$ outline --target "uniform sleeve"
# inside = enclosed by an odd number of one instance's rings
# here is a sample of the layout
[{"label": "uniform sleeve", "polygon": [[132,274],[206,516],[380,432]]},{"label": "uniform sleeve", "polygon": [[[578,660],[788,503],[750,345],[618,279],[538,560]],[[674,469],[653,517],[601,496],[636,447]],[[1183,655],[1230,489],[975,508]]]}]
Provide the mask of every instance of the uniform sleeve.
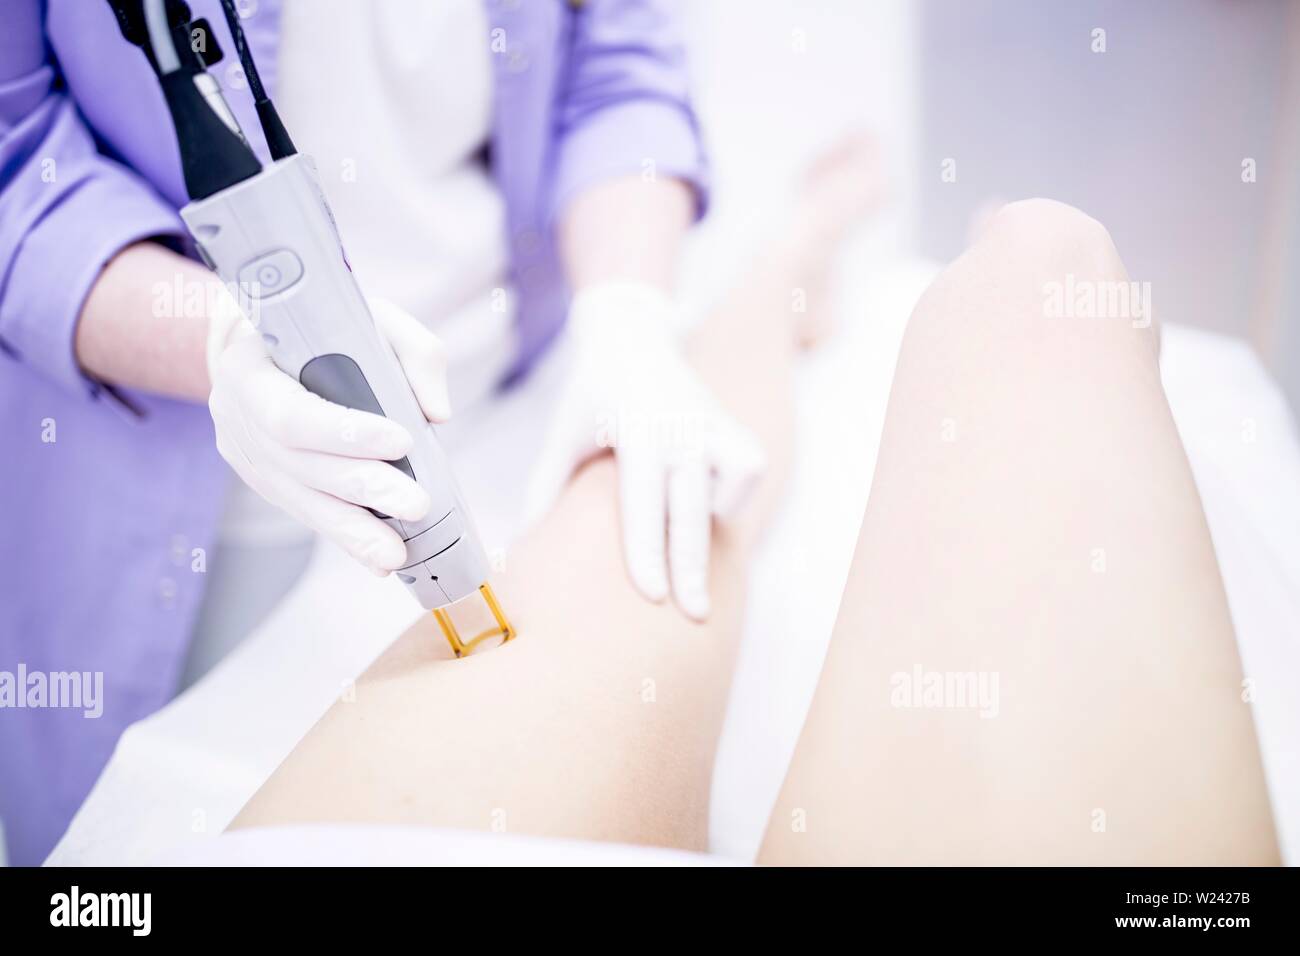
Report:
[{"label": "uniform sleeve", "polygon": [[5,0],[4,27],[0,32],[0,346],[10,355],[77,392],[98,395],[103,390],[82,372],[75,359],[73,339],[83,302],[105,263],[125,246],[146,238],[182,235],[182,225],[174,209],[143,180],[127,168],[100,154],[87,126],[61,84],[44,37],[42,0]]},{"label": "uniform sleeve", "polygon": [[702,216],[708,203],[707,163],[696,116],[689,98],[686,54],[679,4],[665,0],[585,0],[573,14],[571,45],[566,75],[562,77],[551,214],[556,214],[573,196],[595,181],[631,174],[674,177],[686,181],[695,191],[697,216]]}]

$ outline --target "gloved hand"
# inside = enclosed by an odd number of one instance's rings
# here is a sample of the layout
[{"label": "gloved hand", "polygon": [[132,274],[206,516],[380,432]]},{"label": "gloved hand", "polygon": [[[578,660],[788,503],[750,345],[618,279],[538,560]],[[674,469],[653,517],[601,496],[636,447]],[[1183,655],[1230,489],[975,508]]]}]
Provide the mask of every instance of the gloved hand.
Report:
[{"label": "gloved hand", "polygon": [[[388,461],[401,459],[411,448],[414,440],[405,428],[381,416],[346,408],[314,395],[273,364],[259,335],[227,293],[209,323],[207,359],[211,385],[209,406],[215,426],[218,451],[252,490],[341,546],[380,577],[403,564],[406,549],[399,535],[362,506],[402,519],[419,520],[432,504],[426,492]],[[451,415],[446,384],[446,355],[441,342],[414,318],[389,301],[368,301],[380,333],[390,342],[427,420],[443,422]]]},{"label": "gloved hand", "polygon": [[613,448],[617,461],[625,561],[632,583],[648,600],[663,601],[670,588],[679,607],[692,618],[703,620],[709,612],[708,572],[712,518],[733,513],[758,481],[765,459],[756,438],[720,406],[680,353],[674,337],[672,303],[662,291],[640,283],[606,283],[579,292],[571,307],[567,331],[575,346],[575,358],[529,490],[527,512],[535,519],[549,507],[577,465],[605,448]]}]

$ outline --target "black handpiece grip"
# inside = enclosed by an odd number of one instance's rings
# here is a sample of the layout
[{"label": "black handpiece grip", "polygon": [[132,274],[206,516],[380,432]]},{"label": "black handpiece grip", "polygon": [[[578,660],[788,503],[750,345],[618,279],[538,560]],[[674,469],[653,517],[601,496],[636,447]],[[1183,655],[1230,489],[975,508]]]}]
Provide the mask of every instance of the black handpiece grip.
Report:
[{"label": "black handpiece grip", "polygon": [[[304,365],[299,375],[300,383],[311,392],[329,401],[342,406],[386,417],[361,369],[352,358],[346,355],[335,353],[315,357]],[[415,481],[415,476],[408,459],[404,457],[390,463]]]}]

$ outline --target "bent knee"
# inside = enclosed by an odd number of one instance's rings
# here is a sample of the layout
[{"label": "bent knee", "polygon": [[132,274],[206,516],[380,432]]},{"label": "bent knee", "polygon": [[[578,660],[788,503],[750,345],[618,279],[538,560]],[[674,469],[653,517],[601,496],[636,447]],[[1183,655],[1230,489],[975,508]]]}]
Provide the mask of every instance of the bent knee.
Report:
[{"label": "bent knee", "polygon": [[1010,202],[1002,206],[989,221],[991,226],[1027,230],[1038,234],[1049,232],[1063,235],[1094,236],[1105,235],[1105,229],[1098,221],[1078,208],[1057,200],[1037,197]]},{"label": "bent knee", "polygon": [[1032,199],[1011,203],[996,212],[974,245],[946,269],[918,305],[908,326],[922,336],[951,336],[959,328],[981,338],[1004,343],[1014,340],[1033,343],[1035,350],[1055,340],[1077,342],[1083,337],[1106,341],[1118,349],[1136,348],[1146,355],[1158,355],[1158,333],[1152,320],[1150,284],[1131,282],[1107,229],[1095,219],[1067,204],[1045,199]]},{"label": "bent knee", "polygon": [[1014,252],[1014,256],[1021,264],[1053,276],[1066,274],[1121,279],[1128,277],[1109,231],[1100,222],[1073,206],[1050,199],[1034,198],[1009,203],[994,215],[980,240],[980,244],[990,244],[1005,252]]}]

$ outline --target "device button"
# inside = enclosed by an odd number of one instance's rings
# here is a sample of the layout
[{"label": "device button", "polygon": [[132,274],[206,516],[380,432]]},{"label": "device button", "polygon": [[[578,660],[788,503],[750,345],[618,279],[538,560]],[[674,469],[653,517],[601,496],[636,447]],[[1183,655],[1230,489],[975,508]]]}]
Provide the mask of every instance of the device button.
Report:
[{"label": "device button", "polygon": [[300,260],[292,251],[281,249],[260,256],[245,264],[239,271],[238,280],[243,293],[254,299],[266,298],[286,291],[302,278],[303,268]]}]

